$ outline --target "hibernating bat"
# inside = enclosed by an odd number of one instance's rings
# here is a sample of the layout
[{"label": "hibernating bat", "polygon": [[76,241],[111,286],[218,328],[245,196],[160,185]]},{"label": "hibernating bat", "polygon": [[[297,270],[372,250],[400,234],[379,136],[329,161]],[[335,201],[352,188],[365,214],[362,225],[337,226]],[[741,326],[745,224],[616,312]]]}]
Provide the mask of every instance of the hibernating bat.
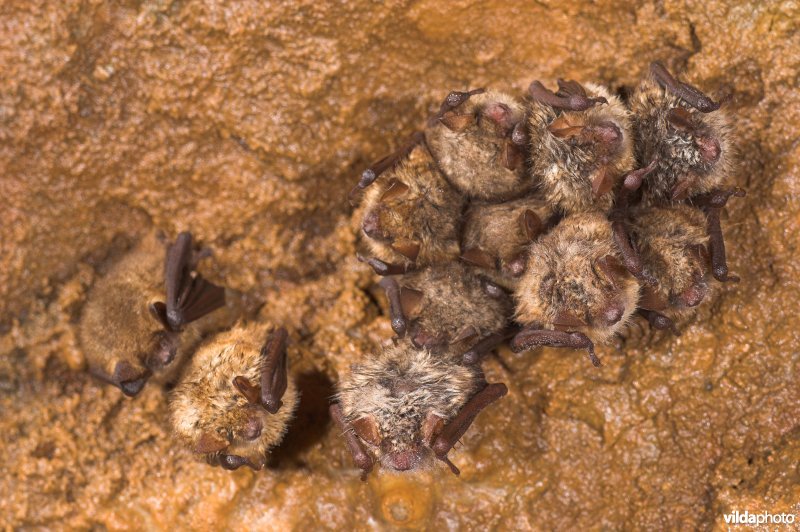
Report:
[{"label": "hibernating bat", "polygon": [[341,378],[335,403],[330,408],[332,417],[341,431],[356,464],[362,471],[364,480],[376,462],[389,471],[409,471],[432,467],[437,459],[446,463],[456,475],[460,472],[448,457],[448,453],[467,430],[481,410],[508,392],[504,384],[487,384],[478,365],[462,365],[460,354],[453,351],[434,353],[426,349],[418,349],[406,338],[386,347],[378,355],[368,357]]},{"label": "hibernating bat", "polygon": [[640,288],[639,283],[622,264],[623,257],[614,242],[612,226],[602,213],[590,212],[567,216],[549,233],[532,244],[529,253],[530,259],[514,294],[516,302],[516,321],[524,327],[511,342],[512,350],[519,351],[542,345],[586,349],[593,364],[597,367],[601,364],[594,351],[594,342],[605,342],[623,329],[637,308]]},{"label": "hibernating bat", "polygon": [[521,101],[508,94],[493,90],[477,89],[465,92],[455,91],[450,93],[442,104],[439,113],[430,120],[425,131],[425,139],[436,162],[452,185],[462,193],[471,199],[496,202],[513,198],[525,193],[531,188],[533,181],[526,172],[525,161],[525,109]]},{"label": "hibernating bat", "polygon": [[287,349],[287,333],[285,329],[253,323],[248,325],[238,325],[207,340],[198,349],[170,396],[171,423],[178,439],[194,452],[205,456],[208,463],[231,470],[246,465],[257,471],[264,466],[269,449],[281,442],[298,402],[298,394],[295,385],[288,375]]},{"label": "hibernating bat", "polygon": [[547,89],[539,81],[534,81],[529,88],[530,96],[529,123],[531,174],[539,185],[542,198],[564,214],[593,210],[608,212],[612,206],[615,190],[619,188],[624,175],[634,168],[633,147],[629,111],[619,99],[602,86],[590,83],[582,85],[574,81],[558,80],[559,90],[555,93]]},{"label": "hibernating bat", "polygon": [[154,235],[144,239],[115,265],[91,290],[80,320],[79,334],[90,371],[99,378],[120,388],[126,396],[136,396],[152,375],[165,379],[174,374],[199,340],[201,334],[198,320],[226,303],[224,289],[205,280],[196,270],[196,264],[202,255],[193,250],[191,234],[183,231],[168,248]]}]

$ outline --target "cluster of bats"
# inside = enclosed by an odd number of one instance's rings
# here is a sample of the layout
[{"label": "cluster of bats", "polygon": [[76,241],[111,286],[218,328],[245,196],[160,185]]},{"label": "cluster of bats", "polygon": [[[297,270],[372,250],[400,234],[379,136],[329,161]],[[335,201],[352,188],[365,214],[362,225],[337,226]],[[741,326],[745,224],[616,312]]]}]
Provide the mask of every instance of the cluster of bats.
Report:
[{"label": "cluster of bats", "polygon": [[[719,104],[694,87],[673,77],[661,63],[652,63],[650,73],[624,102],[601,85],[560,80],[555,93],[534,80],[524,100],[501,92],[481,89],[450,93],[435,116],[405,146],[366,169],[350,196],[363,195],[361,226],[369,253],[359,257],[381,275],[395,337],[341,377],[330,411],[364,479],[377,462],[385,469],[403,471],[429,467],[439,459],[458,473],[448,454],[483,409],[507,393],[505,384],[486,382],[479,362],[505,340],[515,352],[545,346],[585,349],[595,367],[601,365],[593,346],[623,332],[636,314],[655,328],[677,332],[714,287],[711,276],[720,282],[738,280],[728,273],[719,215],[730,196],[744,196],[743,190],[725,184],[733,168],[733,130]],[[215,317],[226,302],[226,290],[204,279],[196,269],[205,252],[195,249],[190,233],[181,233],[174,242],[148,237],[120,261],[93,288],[81,318],[80,335],[91,372],[134,397],[150,379],[175,384],[168,398],[175,437],[214,466],[263,468],[270,448],[281,441],[299,399],[287,367],[287,330],[267,324],[238,322],[221,326]]]},{"label": "cluster of bats", "polygon": [[711,277],[729,282],[719,215],[729,197],[745,195],[741,189],[724,185],[733,168],[732,129],[719,104],[694,87],[675,78],[661,63],[652,63],[649,75],[624,101],[601,85],[560,80],[555,93],[534,80],[525,100],[497,91],[480,89],[449,94],[434,117],[404,147],[365,170],[350,199],[363,195],[361,226],[367,251],[360,257],[382,277],[395,337],[380,353],[355,366],[340,379],[338,400],[330,407],[356,463],[366,475],[378,461],[385,469],[410,470],[442,461],[458,474],[447,455],[482,409],[508,392],[502,383],[487,384],[479,364],[485,355],[507,339],[515,352],[542,346],[585,349],[595,367],[601,365],[593,347],[623,332],[637,313],[655,328],[677,332],[712,289]]}]

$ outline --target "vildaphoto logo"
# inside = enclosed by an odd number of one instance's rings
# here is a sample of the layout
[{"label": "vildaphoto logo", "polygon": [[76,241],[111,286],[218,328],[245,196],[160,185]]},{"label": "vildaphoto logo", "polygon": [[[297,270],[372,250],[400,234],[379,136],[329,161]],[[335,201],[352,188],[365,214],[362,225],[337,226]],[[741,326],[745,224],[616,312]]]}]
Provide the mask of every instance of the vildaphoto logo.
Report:
[{"label": "vildaphoto logo", "polygon": [[767,512],[755,513],[751,513],[745,510],[744,512],[734,511],[731,513],[722,515],[726,524],[737,525],[752,525],[775,524],[785,524],[790,525],[794,523],[796,516],[792,513],[784,513],[772,514]]}]

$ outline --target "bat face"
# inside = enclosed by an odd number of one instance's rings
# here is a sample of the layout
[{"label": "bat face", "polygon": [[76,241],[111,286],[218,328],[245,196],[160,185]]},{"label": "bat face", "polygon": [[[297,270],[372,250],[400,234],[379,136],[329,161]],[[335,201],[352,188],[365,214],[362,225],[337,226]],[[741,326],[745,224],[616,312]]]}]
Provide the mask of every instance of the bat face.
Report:
[{"label": "bat face", "polygon": [[658,286],[645,290],[639,305],[643,309],[670,314],[679,314],[698,305],[707,297],[709,290],[709,255],[707,249],[709,238],[706,231],[704,214],[697,209],[684,205],[676,205],[671,207],[659,207],[639,208],[632,212],[630,225],[633,238],[639,248],[643,261],[658,281]]},{"label": "bat face", "polygon": [[603,215],[596,213],[582,215],[574,215],[565,219],[550,233],[531,246],[530,255],[535,258],[529,261],[528,267],[522,277],[517,293],[517,320],[524,324],[536,324],[546,329],[581,332],[596,341],[605,341],[624,326],[636,308],[639,295],[639,284],[622,265],[622,261],[613,244],[610,225]]},{"label": "bat face", "polygon": [[[732,169],[732,127],[726,114],[722,110],[703,111],[679,96],[680,92],[664,85],[655,74],[651,73],[651,77],[643,82],[631,96],[630,105],[633,114],[637,160],[646,164],[656,160],[656,168],[644,183],[643,191],[645,199],[657,203],[678,201],[712,190],[721,184]],[[686,85],[673,79],[674,84]]]},{"label": "bat face", "polygon": [[426,350],[418,350],[406,342],[387,347],[380,356],[367,358],[364,363],[352,368],[352,373],[340,383],[339,399],[345,418],[365,452],[386,469],[396,471],[408,471],[432,466],[435,455],[432,448],[436,438],[448,420],[452,418],[477,390],[480,382],[476,369],[448,362],[445,357],[435,355]]},{"label": "bat face", "polygon": [[404,276],[399,282],[401,306],[405,317],[411,321],[409,328],[409,338],[416,347],[438,351],[442,349],[469,345],[488,335],[500,332],[505,328],[511,313],[510,302],[507,296],[495,286],[477,276],[470,267],[457,263],[432,267]]},{"label": "bat face", "polygon": [[410,152],[407,158],[400,162],[392,169],[383,173],[378,181],[368,187],[365,198],[365,212],[361,227],[368,246],[375,257],[388,263],[400,264],[408,268],[421,267],[432,262],[445,260],[458,256],[458,222],[464,200],[448,183],[437,169],[434,161],[424,145],[419,145]]},{"label": "bat face", "polygon": [[523,272],[527,258],[527,250],[530,244],[551,227],[553,220],[553,208],[546,202],[536,197],[526,197],[499,204],[483,203],[473,203],[466,211],[462,236],[462,260],[488,273],[491,278],[506,288],[513,289],[516,285],[516,280]]},{"label": "bat face", "polygon": [[526,177],[524,155],[524,106],[510,95],[496,91],[479,89],[468,93],[450,93],[437,116],[431,120],[425,132],[425,138],[435,159],[451,183],[462,193],[472,198],[494,201],[517,196],[530,188],[531,180]]},{"label": "bat face", "polygon": [[[531,86],[532,98],[529,115],[531,170],[533,177],[540,181],[543,197],[567,214],[592,209],[608,211],[613,201],[613,190],[617,188],[623,175],[634,167],[630,114],[621,101],[604,87],[593,84],[582,86],[575,82],[559,80],[559,91],[553,94],[536,81]],[[568,107],[570,98],[590,102],[573,108]]]},{"label": "bat face", "polygon": [[[227,332],[219,334],[199,348],[170,398],[171,420],[177,436],[194,452],[205,455],[207,462],[231,470],[246,465],[258,471],[265,465],[267,452],[280,442],[292,417],[297,401],[297,393],[294,385],[287,377],[285,333],[281,328],[267,335],[264,326],[252,324],[247,326],[238,326]],[[276,403],[266,397],[280,379],[284,382]]]},{"label": "bat face", "polygon": [[151,376],[165,378],[179,367],[199,334],[190,323],[224,305],[224,290],[206,281],[193,270],[197,261],[192,259],[192,245],[190,233],[181,233],[175,243],[167,247],[154,235],[145,239],[127,255],[120,260],[92,289],[80,321],[80,338],[90,370],[97,377],[118,387],[128,396],[136,396]]}]

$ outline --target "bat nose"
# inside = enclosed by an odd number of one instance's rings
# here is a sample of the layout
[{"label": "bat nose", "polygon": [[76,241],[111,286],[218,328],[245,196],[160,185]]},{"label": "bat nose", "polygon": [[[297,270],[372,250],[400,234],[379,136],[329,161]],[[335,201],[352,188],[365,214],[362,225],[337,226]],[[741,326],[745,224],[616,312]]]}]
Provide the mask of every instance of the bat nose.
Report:
[{"label": "bat nose", "polygon": [[707,287],[704,283],[695,283],[679,295],[678,301],[687,307],[694,307],[701,303],[705,296],[706,295]]},{"label": "bat nose", "polygon": [[621,141],[622,137],[622,133],[616,125],[610,122],[602,122],[592,127],[594,132],[602,143],[611,144],[615,144]]},{"label": "bat nose", "polygon": [[511,109],[505,104],[499,102],[495,102],[487,106],[483,111],[483,115],[506,131],[511,129],[514,125],[512,122],[513,117]]},{"label": "bat nose", "polygon": [[717,162],[721,154],[721,148],[718,141],[712,137],[700,136],[702,137],[697,137],[695,141],[702,156],[707,162],[712,163]]},{"label": "bat nose", "polygon": [[247,422],[241,433],[242,437],[247,440],[251,441],[257,439],[261,435],[263,428],[262,424],[260,420],[251,418]]},{"label": "bat nose", "polygon": [[149,371],[145,369],[138,369],[128,362],[123,360],[116,364],[112,381],[119,386],[119,387],[126,396],[133,397],[139,393],[146,383],[150,375]]},{"label": "bat nose", "polygon": [[410,451],[402,451],[393,453],[389,455],[389,465],[394,469],[398,471],[406,471],[411,469],[418,463],[418,458],[415,452],[408,450]]},{"label": "bat nose", "polygon": [[379,216],[376,211],[370,211],[365,216],[362,223],[362,231],[369,237],[375,239],[382,239]]},{"label": "bat nose", "polygon": [[624,307],[621,303],[617,302],[608,305],[601,313],[600,319],[606,326],[610,326],[615,324],[619,322],[622,318],[624,314]]},{"label": "bat nose", "polygon": [[147,379],[148,378],[145,377],[131,381],[122,382],[119,384],[120,388],[126,396],[132,397],[137,395],[145,385]]}]

